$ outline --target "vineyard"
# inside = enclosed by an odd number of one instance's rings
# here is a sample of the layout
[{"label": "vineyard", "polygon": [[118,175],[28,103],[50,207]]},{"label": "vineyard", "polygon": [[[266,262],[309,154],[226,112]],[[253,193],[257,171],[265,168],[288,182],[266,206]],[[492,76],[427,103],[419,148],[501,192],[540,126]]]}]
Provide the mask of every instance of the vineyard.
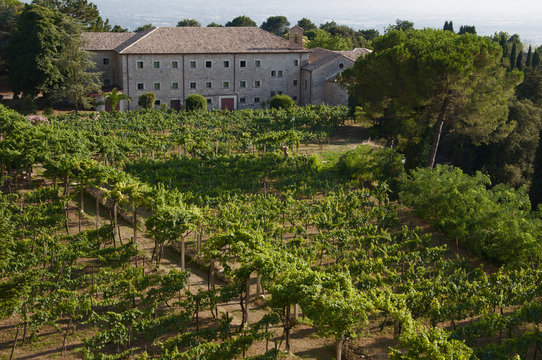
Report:
[{"label": "vineyard", "polygon": [[[306,145],[328,146],[348,121],[347,109],[322,106],[278,110],[245,110],[233,112],[181,112],[162,110],[26,118],[0,106],[0,359],[60,358],[93,360],[140,359],[275,359],[279,358],[346,359],[542,359],[542,265],[542,221],[539,213],[532,213],[525,191],[495,186],[482,174],[471,177],[452,167],[441,166],[404,173],[401,154],[391,149],[359,145],[356,149],[326,156],[299,151]],[[415,221],[425,227],[408,226]]]}]

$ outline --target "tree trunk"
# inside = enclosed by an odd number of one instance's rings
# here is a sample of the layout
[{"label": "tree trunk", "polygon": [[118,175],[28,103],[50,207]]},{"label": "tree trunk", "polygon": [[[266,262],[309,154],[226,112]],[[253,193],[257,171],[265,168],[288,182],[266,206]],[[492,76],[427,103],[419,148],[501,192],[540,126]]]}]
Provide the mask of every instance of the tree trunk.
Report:
[{"label": "tree trunk", "polygon": [[337,340],[336,353],[336,360],[341,360],[342,358],[342,353],[343,343],[344,341],[342,337],[341,338]]},{"label": "tree trunk", "polygon": [[434,127],[434,130],[432,142],[426,166],[431,168],[434,167],[437,152],[444,123],[446,111],[450,101],[449,97],[446,97],[443,103],[439,113],[437,121]]},{"label": "tree trunk", "polygon": [[116,243],[117,219],[117,202],[115,199],[113,207],[113,240],[114,246],[116,249]]},{"label": "tree trunk", "polygon": [[84,214],[84,187],[82,182],[81,181],[80,188],[80,198],[79,217],[79,225],[78,223],[79,228],[79,232],[81,232],[82,215]]},{"label": "tree trunk", "polygon": [[133,209],[133,241],[137,249],[137,208],[134,204]]},{"label": "tree trunk", "polygon": [[250,294],[250,273],[246,281],[246,291],[245,310],[244,308],[245,312],[244,316],[246,319],[245,328],[248,329],[249,323],[249,312]]},{"label": "tree trunk", "polygon": [[99,229],[100,219],[99,221],[100,213],[100,196],[99,189],[96,194],[96,228],[97,232]]},{"label": "tree trunk", "polygon": [[185,240],[184,236],[181,236],[181,270],[184,271],[185,269]]},{"label": "tree trunk", "polygon": [[65,226],[67,235],[69,235],[69,198],[68,200],[69,194],[69,178],[70,177],[66,176],[65,181],[65,187],[64,191],[65,201]]},{"label": "tree trunk", "polygon": [[17,344],[19,332],[19,326],[17,325],[16,333],[14,342],[10,356],[10,358],[8,359],[12,360],[13,358],[14,352]]}]

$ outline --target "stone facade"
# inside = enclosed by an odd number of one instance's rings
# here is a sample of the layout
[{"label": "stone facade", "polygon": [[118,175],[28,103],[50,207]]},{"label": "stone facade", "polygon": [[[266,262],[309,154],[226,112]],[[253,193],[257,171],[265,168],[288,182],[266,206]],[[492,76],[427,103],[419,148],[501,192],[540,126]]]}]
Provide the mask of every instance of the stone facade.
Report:
[{"label": "stone facade", "polygon": [[[294,26],[291,30],[291,41],[285,40],[256,28],[237,28],[231,32],[243,37],[243,41],[229,38],[229,28],[207,30],[203,28],[186,30],[179,28],[157,28],[146,33],[108,39],[103,33],[86,33],[89,40],[87,49],[93,52],[93,56],[105,87],[117,87],[133,99],[123,104],[121,109],[137,109],[137,98],[145,92],[154,92],[157,106],[164,104],[174,108],[182,108],[186,97],[191,94],[201,94],[206,98],[210,109],[230,108],[235,109],[263,107],[274,95],[285,94],[301,105],[326,103],[333,105],[346,103],[346,92],[337,86],[333,77],[344,68],[351,66],[354,61],[334,52],[324,53],[318,52],[319,57],[311,64],[312,50],[303,49],[299,41],[302,37],[302,29]],[[201,44],[183,43],[183,35],[207,37],[207,42]],[[333,60],[320,64],[322,55],[334,55]],[[171,41],[179,41],[178,45],[170,45]]]}]

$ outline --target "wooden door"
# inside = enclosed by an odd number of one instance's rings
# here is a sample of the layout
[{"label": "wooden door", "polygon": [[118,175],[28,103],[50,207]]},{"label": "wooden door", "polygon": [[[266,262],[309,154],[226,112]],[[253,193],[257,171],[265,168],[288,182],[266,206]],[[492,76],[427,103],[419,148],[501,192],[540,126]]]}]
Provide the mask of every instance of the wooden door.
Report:
[{"label": "wooden door", "polygon": [[221,109],[224,110],[234,110],[234,103],[235,99],[233,98],[222,98],[221,101]]}]

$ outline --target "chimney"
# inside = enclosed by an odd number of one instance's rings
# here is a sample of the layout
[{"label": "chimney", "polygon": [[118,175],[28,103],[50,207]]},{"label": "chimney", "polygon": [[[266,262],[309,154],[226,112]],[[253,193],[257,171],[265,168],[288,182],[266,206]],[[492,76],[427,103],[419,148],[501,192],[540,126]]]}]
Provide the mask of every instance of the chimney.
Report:
[{"label": "chimney", "polygon": [[300,27],[296,25],[289,30],[289,48],[293,50],[296,49],[303,49],[303,29]]}]

